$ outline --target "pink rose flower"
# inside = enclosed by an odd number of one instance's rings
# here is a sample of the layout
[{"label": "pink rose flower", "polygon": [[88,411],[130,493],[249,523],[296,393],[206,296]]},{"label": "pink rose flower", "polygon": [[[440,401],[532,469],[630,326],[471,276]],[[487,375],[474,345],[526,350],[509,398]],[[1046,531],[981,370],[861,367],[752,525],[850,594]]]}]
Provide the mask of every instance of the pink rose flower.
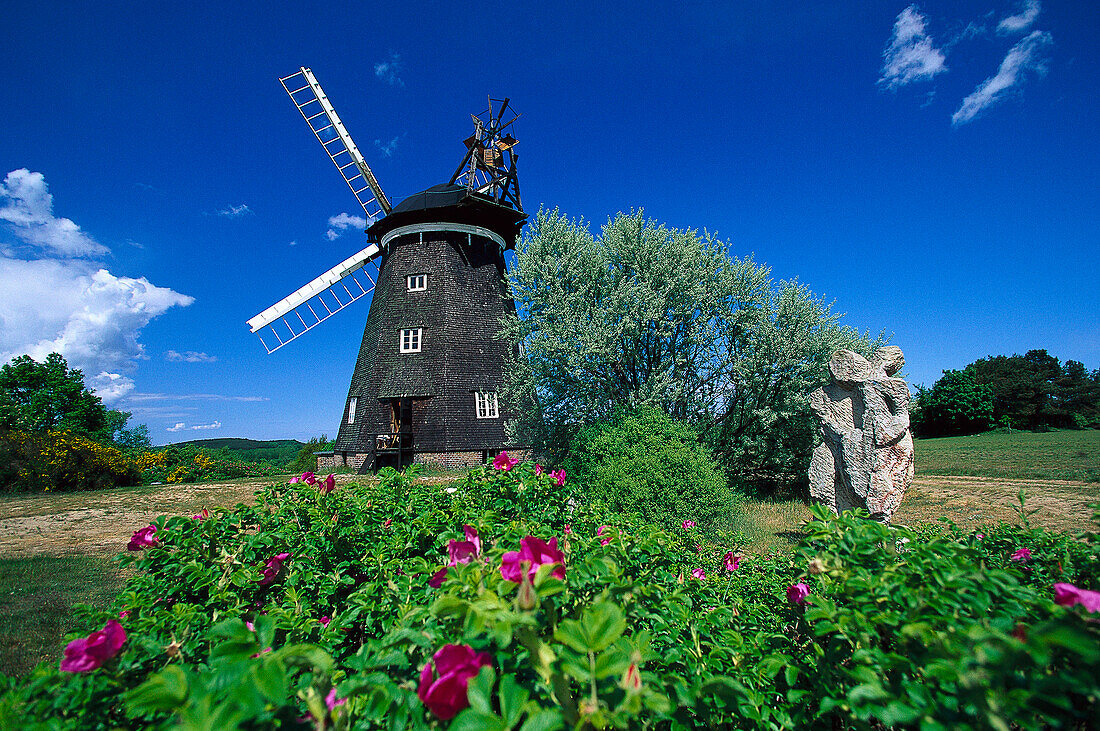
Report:
[{"label": "pink rose flower", "polygon": [[[448,552],[449,558],[448,567],[469,563],[473,559],[479,557],[481,552],[481,541],[476,529],[468,525],[463,525],[466,541],[451,540],[448,545]],[[433,588],[439,588],[445,580],[448,568],[444,567],[435,573],[429,581],[429,585]]]},{"label": "pink rose flower", "polygon": [[331,711],[335,710],[336,707],[346,704],[347,698],[336,699],[336,689],[333,687],[327,695],[325,700],[327,708]]},{"label": "pink rose flower", "polygon": [[66,646],[60,669],[67,672],[88,672],[99,668],[108,660],[116,656],[127,639],[125,631],[117,621],[109,620],[102,630],[93,632],[85,638],[75,639]]},{"label": "pink rose flower", "polygon": [[118,615],[120,619],[125,619],[129,617],[131,613],[129,610],[123,610]]},{"label": "pink rose flower", "polygon": [[509,457],[506,451],[502,451],[494,460],[493,465],[496,470],[510,471],[520,460],[509,458]]},{"label": "pink rose flower", "polygon": [[202,521],[210,517],[209,509],[203,508],[201,512],[198,514],[191,516],[192,520]]},{"label": "pink rose flower", "polygon": [[692,570],[692,576],[696,579],[701,581],[705,580],[706,576],[704,569],[699,568]]},{"label": "pink rose flower", "polygon": [[564,485],[566,480],[566,473],[564,469],[558,469],[550,473],[549,476],[556,486],[560,487]]},{"label": "pink rose flower", "polygon": [[1063,606],[1072,607],[1080,603],[1090,613],[1100,612],[1100,592],[1082,589],[1067,583],[1055,583],[1053,586],[1055,594],[1055,603]]},{"label": "pink rose flower", "polygon": [[433,655],[433,659],[422,670],[417,694],[424,705],[441,720],[448,721],[468,706],[467,687],[469,680],[477,675],[482,667],[491,665],[492,659],[486,652],[476,653],[471,646],[450,644],[442,647]]},{"label": "pink rose flower", "polygon": [[735,556],[733,551],[728,551],[724,557],[724,563],[725,569],[729,572],[737,570],[741,559],[739,556]]},{"label": "pink rose flower", "polygon": [[686,520],[682,522],[682,529],[687,530],[695,527],[696,523],[694,521]]},{"label": "pink rose flower", "polygon": [[[596,535],[599,536],[603,535],[605,529],[610,527],[606,525],[602,525],[598,527]],[[605,538],[600,540],[600,545],[608,545],[610,542],[610,538]]]},{"label": "pink rose flower", "polygon": [[382,527],[385,528],[389,528],[392,524],[392,518],[388,518],[383,524]]},{"label": "pink rose flower", "polygon": [[570,524],[565,524],[563,528],[563,534],[569,536],[567,535],[572,535],[573,532]]},{"label": "pink rose flower", "polygon": [[330,620],[331,621],[329,616],[326,615],[321,617],[319,621],[322,625],[324,627],[326,627],[330,624]]},{"label": "pink rose flower", "polygon": [[787,598],[790,603],[797,605],[803,605],[807,603],[806,599],[810,593],[809,587],[804,583],[800,582],[789,587],[787,591]]},{"label": "pink rose flower", "polygon": [[310,485],[314,485],[317,481],[314,472],[308,471],[299,476],[299,481]]},{"label": "pink rose flower", "polygon": [[335,488],[334,474],[329,474],[324,480],[317,483],[320,492],[325,495],[330,494]]},{"label": "pink rose flower", "polygon": [[144,550],[142,549],[159,546],[160,542],[154,537],[157,530],[156,526],[151,525],[134,532],[127,546],[128,550],[133,551]]},{"label": "pink rose flower", "polygon": [[538,477],[542,475],[544,471],[541,465],[537,463],[536,462],[535,469],[535,473],[536,477]]},{"label": "pink rose flower", "polygon": [[1029,548],[1018,548],[1010,557],[1010,560],[1017,562],[1028,562],[1032,557],[1032,553]]},{"label": "pink rose flower", "polygon": [[283,565],[283,563],[291,557],[291,553],[280,553],[275,556],[268,559],[262,572],[262,578],[258,581],[259,586],[265,586],[271,584],[275,580]]},{"label": "pink rose flower", "polygon": [[521,583],[522,577],[521,563],[525,561],[530,563],[527,573],[528,579],[533,579],[539,567],[544,564],[556,564],[555,568],[551,571],[551,575],[564,580],[566,572],[564,556],[557,546],[557,538],[553,537],[547,542],[533,536],[528,536],[520,540],[520,551],[507,552],[502,556],[501,574],[504,579],[517,583]]}]

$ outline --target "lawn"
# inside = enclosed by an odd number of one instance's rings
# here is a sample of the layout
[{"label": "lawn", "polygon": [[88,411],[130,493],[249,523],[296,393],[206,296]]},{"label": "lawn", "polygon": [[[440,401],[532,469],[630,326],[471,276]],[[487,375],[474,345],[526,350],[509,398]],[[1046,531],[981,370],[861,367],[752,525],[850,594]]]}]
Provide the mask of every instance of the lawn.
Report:
[{"label": "lawn", "polygon": [[9,675],[22,675],[44,660],[57,661],[63,648],[62,637],[76,625],[72,609],[75,603],[90,604],[99,608],[107,608],[123,585],[125,578],[119,566],[103,556],[34,556],[28,558],[0,559],[0,671]]},{"label": "lawn", "polygon": [[985,433],[980,435],[917,440],[915,445],[917,475],[962,475],[1001,478],[1018,478],[1042,480],[1062,480],[1100,482],[1100,430],[1060,430],[1038,433],[1023,431]]}]

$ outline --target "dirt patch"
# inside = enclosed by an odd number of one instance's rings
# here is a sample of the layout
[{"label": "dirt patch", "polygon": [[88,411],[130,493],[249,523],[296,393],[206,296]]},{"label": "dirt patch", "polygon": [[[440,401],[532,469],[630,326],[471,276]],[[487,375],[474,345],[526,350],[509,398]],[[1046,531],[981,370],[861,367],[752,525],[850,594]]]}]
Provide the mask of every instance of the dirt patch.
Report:
[{"label": "dirt patch", "polygon": [[132,533],[162,515],[192,515],[204,508],[250,503],[260,487],[273,483],[271,477],[266,479],[189,485],[149,486],[77,493],[4,496],[0,501],[0,558],[9,558],[46,555],[112,555],[124,551]]},{"label": "dirt patch", "polygon": [[1029,519],[1032,525],[1063,531],[1076,532],[1093,526],[1091,503],[1100,502],[1100,485],[1092,483],[1046,480],[990,478],[959,476],[929,476],[916,477],[893,521],[899,524],[917,524],[933,522],[942,516],[948,517],[964,529],[1002,521],[1014,522],[1018,521],[1018,494],[1022,489],[1025,493],[1025,509],[1037,511]]}]

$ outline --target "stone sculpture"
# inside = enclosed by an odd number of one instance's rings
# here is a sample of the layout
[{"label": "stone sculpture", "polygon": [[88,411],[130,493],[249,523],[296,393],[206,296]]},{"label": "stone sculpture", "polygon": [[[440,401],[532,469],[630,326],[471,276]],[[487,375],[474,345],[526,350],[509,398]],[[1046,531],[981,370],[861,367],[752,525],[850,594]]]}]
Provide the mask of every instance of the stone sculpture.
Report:
[{"label": "stone sculpture", "polygon": [[827,505],[835,512],[864,507],[877,520],[889,523],[914,475],[914,456],[908,411],[909,391],[904,380],[893,377],[905,363],[902,352],[896,345],[877,349],[873,362],[850,350],[837,350],[830,362],[831,383],[810,394],[811,409],[819,421],[824,442],[814,450],[809,470],[811,497]]}]

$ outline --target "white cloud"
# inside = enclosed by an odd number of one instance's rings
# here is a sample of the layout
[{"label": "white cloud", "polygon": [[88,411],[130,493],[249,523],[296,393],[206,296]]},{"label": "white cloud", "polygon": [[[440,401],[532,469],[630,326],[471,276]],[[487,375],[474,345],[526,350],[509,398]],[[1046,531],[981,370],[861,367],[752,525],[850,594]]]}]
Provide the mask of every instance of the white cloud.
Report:
[{"label": "white cloud", "polygon": [[1003,61],[996,75],[985,80],[971,94],[966,97],[952,116],[952,125],[957,126],[969,122],[990,106],[1000,101],[1015,87],[1023,82],[1026,71],[1032,71],[1040,75],[1046,73],[1047,67],[1043,54],[1053,43],[1051,34],[1040,31],[1034,31],[1011,48]]},{"label": "white cloud", "polygon": [[239,205],[229,205],[225,208],[218,210],[216,215],[232,218],[237,218],[243,216],[252,214],[254,212],[245,204],[241,204]]},{"label": "white cloud", "polygon": [[172,350],[168,350],[165,354],[165,360],[173,362],[203,363],[216,362],[217,360],[216,356],[209,355],[204,352],[186,351],[182,353]]},{"label": "white cloud", "polygon": [[389,60],[375,64],[374,69],[376,77],[389,85],[402,87],[405,85],[399,74],[403,68],[403,65],[398,54],[392,53]]},{"label": "white cloud", "polygon": [[393,154],[397,145],[401,138],[401,136],[396,136],[388,142],[384,143],[379,139],[375,139],[374,143],[382,154],[387,157],[391,157]]},{"label": "white cloud", "polygon": [[328,221],[329,228],[326,232],[326,236],[331,242],[339,237],[346,229],[354,227],[361,230],[366,228],[368,222],[365,218],[348,214],[342,212],[336,216],[330,217]]},{"label": "white cloud", "polygon": [[132,403],[159,401],[221,401],[254,402],[268,401],[269,397],[255,396],[230,396],[218,394],[174,394],[136,392],[128,395],[127,402]]},{"label": "white cloud", "polygon": [[0,190],[4,229],[15,237],[14,248],[4,246],[0,236],[0,330],[0,362],[25,353],[40,361],[51,352],[60,352],[72,367],[84,370],[89,388],[94,388],[107,403],[126,395],[134,386],[129,376],[145,353],[138,337],[144,325],[174,306],[187,306],[194,298],[151,283],[145,278],[116,276],[92,260],[73,257],[108,253],[108,249],[95,242],[72,221],[52,217],[52,201],[42,174],[23,170],[9,172]]},{"label": "white cloud", "polygon": [[926,19],[920,12],[918,7],[914,4],[903,10],[897,17],[891,38],[883,53],[884,60],[881,77],[877,82],[892,90],[913,82],[930,79],[941,72],[946,71],[945,56],[941,50],[934,47],[932,39],[926,32]]},{"label": "white cloud", "polygon": [[134,389],[135,384],[132,378],[116,373],[102,372],[90,379],[86,378],[86,385],[92,389],[105,403],[114,403]]},{"label": "white cloud", "polygon": [[185,422],[176,422],[173,426],[165,428],[168,432],[178,432],[185,429],[194,430],[208,430],[221,428],[222,424],[220,421],[216,420],[207,424],[198,424],[187,426]]},{"label": "white cloud", "polygon": [[295,240],[293,240],[289,242],[289,246],[295,246],[297,245],[297,241]]},{"label": "white cloud", "polygon": [[1006,17],[1000,21],[997,27],[997,33],[1006,34],[1020,32],[1029,27],[1037,18],[1041,11],[1041,6],[1039,0],[1025,0],[1024,7],[1021,13]]},{"label": "white cloud", "polygon": [[[53,217],[53,198],[42,174],[23,168],[8,173],[0,186],[0,221],[4,221],[19,242],[36,250],[45,250],[50,254],[65,257],[76,257],[109,254],[109,249],[97,242],[70,219]],[[15,254],[5,250],[3,254]]]}]

